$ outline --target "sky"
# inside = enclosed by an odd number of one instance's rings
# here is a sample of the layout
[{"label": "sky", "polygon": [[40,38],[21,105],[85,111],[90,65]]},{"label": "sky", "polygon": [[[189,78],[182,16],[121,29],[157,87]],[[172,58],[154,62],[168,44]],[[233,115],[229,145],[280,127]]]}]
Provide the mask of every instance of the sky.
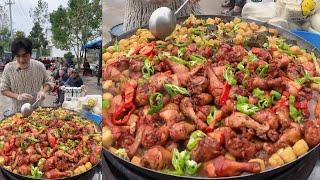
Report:
[{"label": "sky", "polygon": [[[34,8],[37,4],[37,0],[11,0],[15,3],[12,5],[12,9],[13,29],[16,31],[24,31],[26,35],[28,35],[32,28],[33,24],[32,19],[29,14],[30,8]],[[67,6],[67,4],[68,0],[43,0],[47,2],[48,2],[48,9],[49,13],[58,8],[59,5],[66,6]],[[0,0],[0,5],[4,5],[8,0]],[[6,6],[8,15],[9,17],[9,10],[8,6]]]}]

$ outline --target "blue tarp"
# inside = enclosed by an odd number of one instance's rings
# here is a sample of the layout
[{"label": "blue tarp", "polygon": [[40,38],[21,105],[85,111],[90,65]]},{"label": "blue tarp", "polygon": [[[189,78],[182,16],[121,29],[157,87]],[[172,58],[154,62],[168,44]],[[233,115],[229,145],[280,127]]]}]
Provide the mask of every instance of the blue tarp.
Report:
[{"label": "blue tarp", "polygon": [[100,37],[97,38],[88,42],[83,46],[82,45],[82,50],[86,49],[90,49],[101,48],[102,44],[102,38]]}]

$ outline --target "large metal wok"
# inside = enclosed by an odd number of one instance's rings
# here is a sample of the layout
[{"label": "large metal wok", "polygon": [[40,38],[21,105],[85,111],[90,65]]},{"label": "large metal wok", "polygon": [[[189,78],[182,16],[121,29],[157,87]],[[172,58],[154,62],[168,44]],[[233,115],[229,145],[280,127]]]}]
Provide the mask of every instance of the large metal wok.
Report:
[{"label": "large metal wok", "polygon": [[[94,177],[95,172],[101,169],[101,161],[99,162],[91,167],[92,168],[84,172],[70,177],[59,178],[56,180],[73,180],[92,179],[93,175]],[[1,171],[8,177],[13,178],[24,180],[30,180],[34,179],[27,176],[23,176],[19,174],[14,173],[1,166],[0,167]],[[88,121],[93,122],[100,131],[101,133],[101,128],[96,122],[85,119]],[[68,111],[76,113],[79,116],[84,117],[79,113],[75,111],[69,110],[68,110]],[[3,120],[16,114],[12,114],[7,117],[1,120]],[[47,107],[43,107],[41,108],[47,108],[56,109],[58,108]]]},{"label": "large metal wok", "polygon": [[[150,178],[155,179],[163,180],[164,179],[168,180],[177,179],[235,179],[239,180],[264,179],[269,179],[276,175],[280,174],[285,171],[302,161],[306,161],[303,163],[308,163],[308,159],[313,155],[319,152],[319,145],[311,149],[305,154],[301,156],[294,161],[286,164],[278,168],[270,169],[260,173],[256,174],[250,174],[244,173],[239,176],[226,177],[220,178],[193,177],[187,176],[178,176],[165,174],[160,172],[135,165],[116,156],[109,151],[105,148],[103,148],[103,152],[105,157],[111,162],[116,160],[122,164],[126,167],[131,169]],[[309,51],[313,51],[316,56],[320,56],[320,52],[313,46],[309,43],[303,39],[280,27],[275,26],[264,22],[250,19],[242,18],[248,22],[254,22],[260,25],[262,25],[268,28],[274,28],[278,30],[280,35],[293,44],[297,44],[299,46]],[[230,21],[235,18],[231,16],[217,15],[199,15],[195,17],[202,19],[213,18],[218,17],[225,21]],[[135,29],[125,33],[118,37],[118,40],[127,38],[134,34],[137,29]],[[178,22],[183,21],[189,17],[178,17]],[[109,46],[113,45],[115,40],[112,41],[105,45]],[[144,26],[140,28],[147,28],[147,26]]]}]

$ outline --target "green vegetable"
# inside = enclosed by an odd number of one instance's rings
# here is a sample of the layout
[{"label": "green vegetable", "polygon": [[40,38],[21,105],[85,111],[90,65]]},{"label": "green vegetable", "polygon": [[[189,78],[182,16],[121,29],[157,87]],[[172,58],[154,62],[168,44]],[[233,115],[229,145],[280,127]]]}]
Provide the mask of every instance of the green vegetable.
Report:
[{"label": "green vegetable", "polygon": [[167,46],[163,44],[158,44],[160,45],[156,45],[156,48],[165,48]]},{"label": "green vegetable", "polygon": [[200,130],[197,130],[193,132],[192,133],[190,136],[189,140],[187,144],[187,149],[191,151],[198,143],[199,141],[205,137],[206,137],[206,134],[204,133]]},{"label": "green vegetable", "polygon": [[4,146],[4,142],[2,140],[0,143],[0,150],[2,150]]},{"label": "green vegetable", "polygon": [[184,47],[188,45],[184,43],[183,43],[174,43],[172,44],[178,47]]},{"label": "green vegetable", "polygon": [[246,85],[246,79],[250,76],[250,72],[249,69],[246,68],[244,64],[244,62],[240,62],[237,66],[237,70],[238,69],[244,73],[244,76],[242,81],[242,85]]},{"label": "green vegetable", "polygon": [[201,165],[201,163],[198,163],[192,160],[187,160],[186,164],[185,173],[189,175],[195,175],[197,171]]},{"label": "green vegetable", "polygon": [[118,40],[116,39],[114,43],[114,48],[116,52],[120,52],[120,49]]},{"label": "green vegetable", "polygon": [[237,80],[235,78],[234,74],[233,69],[230,65],[226,65],[226,67],[224,71],[224,75],[223,73],[224,78],[228,83],[228,84],[232,85],[236,85],[237,84]]},{"label": "green vegetable", "polygon": [[188,61],[188,65],[191,66],[191,67],[196,65],[199,64],[203,63],[206,59],[205,57],[198,55],[193,55],[195,54],[191,55],[190,54],[189,59],[191,61]]},{"label": "green vegetable", "polygon": [[34,167],[32,164],[31,169],[31,177],[34,178],[41,178],[43,176],[43,172],[40,171],[39,167]]},{"label": "green vegetable", "polygon": [[256,71],[260,77],[264,77],[267,72],[268,72],[269,66],[268,64],[263,64],[259,66],[256,70]]},{"label": "green vegetable", "polygon": [[287,44],[284,39],[280,39],[278,40],[277,41],[277,45],[280,51],[289,55],[290,56],[295,56],[293,52],[291,51],[290,50],[290,45]]},{"label": "green vegetable", "polygon": [[121,158],[127,160],[129,160],[129,158],[127,154],[126,149],[122,148],[118,149],[115,153],[115,155],[116,155]]},{"label": "green vegetable", "polygon": [[62,150],[66,152],[70,150],[68,149],[71,149],[64,144],[66,143],[60,142],[58,146],[58,149],[61,150]]},{"label": "green vegetable", "polygon": [[24,128],[20,126],[19,128],[18,126],[18,134],[22,134],[24,132]]},{"label": "green vegetable", "polygon": [[303,77],[295,81],[299,84],[302,85],[311,79],[311,77],[308,72],[305,72]]},{"label": "green vegetable", "polygon": [[301,112],[296,109],[294,105],[295,103],[295,96],[290,95],[289,98],[289,114],[292,119],[297,123],[302,123],[304,122]]},{"label": "green vegetable", "polygon": [[178,57],[174,56],[170,56],[168,57],[169,59],[170,60],[177,63],[184,65],[188,65],[190,64],[186,61]]},{"label": "green vegetable", "polygon": [[257,106],[251,104],[245,103],[237,103],[236,106],[236,108],[238,111],[248,115],[252,115],[256,113],[256,112],[260,110]]},{"label": "green vegetable", "polygon": [[218,110],[215,106],[211,106],[209,114],[207,117],[206,122],[209,124],[213,121],[215,117]]},{"label": "green vegetable", "polygon": [[249,101],[248,97],[243,96],[239,95],[235,96],[237,97],[237,103],[240,104],[244,103],[248,103]]},{"label": "green vegetable", "polygon": [[279,100],[281,98],[281,94],[278,92],[274,90],[271,90],[270,95],[271,93],[272,101],[277,100]]},{"label": "green vegetable", "polygon": [[248,54],[247,59],[248,57],[248,62],[252,62],[258,60],[258,58],[255,54],[249,53]]},{"label": "green vegetable", "polygon": [[30,137],[27,137],[27,140],[32,143],[35,143],[40,141],[32,136],[28,136]]},{"label": "green vegetable", "polygon": [[257,105],[259,109],[260,108],[261,109],[266,108],[272,105],[272,98],[268,96],[266,96],[264,97],[258,101]]},{"label": "green vegetable", "polygon": [[255,88],[252,93],[254,97],[260,98],[259,99],[263,97],[265,93],[264,91],[258,88]]},{"label": "green vegetable", "polygon": [[151,115],[155,113],[160,111],[163,107],[163,95],[160,93],[154,93],[149,97],[150,109],[148,112],[148,114],[152,114]]},{"label": "green vegetable", "polygon": [[189,31],[190,29],[190,34],[193,35],[198,35],[202,37],[203,35],[204,37],[204,32],[203,32],[198,28],[190,28]]},{"label": "green vegetable", "polygon": [[186,48],[184,47],[180,48],[179,47],[178,53],[178,57],[181,58],[183,57],[186,50]]},{"label": "green vegetable", "polygon": [[154,68],[153,66],[148,59],[145,59],[144,62],[144,66],[142,68],[143,78],[148,78],[152,75],[154,74]]},{"label": "green vegetable", "polygon": [[89,150],[86,145],[85,146],[84,144],[82,149],[84,154],[88,155],[89,154]]},{"label": "green vegetable", "polygon": [[46,160],[45,158],[41,158],[38,162],[37,166],[40,167],[42,167],[44,164]]},{"label": "green vegetable", "polygon": [[102,102],[102,108],[104,109],[108,109],[110,106],[110,101],[106,99],[103,99]]},{"label": "green vegetable", "polygon": [[188,91],[185,88],[174,85],[173,84],[165,83],[164,86],[165,90],[169,93],[170,96],[173,96],[177,94],[188,95],[190,95]]},{"label": "green vegetable", "polygon": [[190,152],[189,152],[185,150],[180,152],[175,148],[173,151],[172,160],[172,164],[175,170],[173,171],[168,171],[167,169],[167,172],[172,173],[176,175],[181,175],[185,174],[192,175],[196,174],[196,173],[198,169],[201,165],[201,163],[199,163],[199,164],[192,160],[190,160]]}]

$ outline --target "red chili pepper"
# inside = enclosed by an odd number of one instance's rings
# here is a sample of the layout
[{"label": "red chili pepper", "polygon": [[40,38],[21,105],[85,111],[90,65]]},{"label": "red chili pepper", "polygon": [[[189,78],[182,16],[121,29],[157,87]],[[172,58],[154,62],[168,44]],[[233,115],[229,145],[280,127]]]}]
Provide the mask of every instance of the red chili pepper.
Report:
[{"label": "red chili pepper", "polygon": [[291,96],[289,95],[291,94],[287,91],[283,91],[282,94],[283,95],[287,97]]},{"label": "red chili pepper", "polygon": [[115,125],[126,125],[129,120],[129,118],[132,113],[135,109],[135,105],[131,102],[127,103],[125,103],[121,105],[113,115],[112,118],[112,123]]},{"label": "red chili pepper", "polygon": [[259,48],[253,47],[251,50],[251,52],[255,54],[259,54],[261,51],[261,49]]},{"label": "red chili pepper", "polygon": [[225,82],[224,86],[223,87],[222,95],[220,96],[219,103],[220,106],[223,106],[226,102],[228,100],[231,87],[228,83],[229,82]]},{"label": "red chili pepper", "polygon": [[286,96],[282,96],[281,98],[277,103],[272,109],[274,110],[272,111],[275,111],[280,108],[283,107],[285,107],[289,105],[289,102],[287,97]]},{"label": "red chili pepper", "polygon": [[150,43],[146,45],[140,49],[139,53],[145,55],[149,56],[152,52],[153,54],[154,47],[155,47],[154,43]]},{"label": "red chili pepper", "polygon": [[307,101],[303,101],[299,102],[295,102],[295,107],[299,109],[307,109],[308,108],[308,104]]},{"label": "red chili pepper", "polygon": [[207,134],[211,132],[213,132],[214,128],[214,127],[209,126],[203,131]]}]

